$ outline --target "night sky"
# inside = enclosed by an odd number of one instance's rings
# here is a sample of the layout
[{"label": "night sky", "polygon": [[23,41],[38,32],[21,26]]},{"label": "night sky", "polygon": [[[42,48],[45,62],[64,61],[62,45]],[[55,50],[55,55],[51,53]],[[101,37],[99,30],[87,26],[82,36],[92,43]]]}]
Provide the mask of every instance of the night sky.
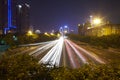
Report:
[{"label": "night sky", "polygon": [[38,29],[42,31],[51,31],[53,29],[57,30],[60,27],[66,25],[70,27],[70,29],[78,30],[77,29],[77,24],[81,24],[88,20],[89,16],[92,15],[97,15],[101,16],[110,21],[114,23],[120,23],[120,0],[21,0],[22,3],[25,2],[30,4],[31,8],[30,12],[31,16],[30,15],[31,21],[31,25],[36,29]]}]

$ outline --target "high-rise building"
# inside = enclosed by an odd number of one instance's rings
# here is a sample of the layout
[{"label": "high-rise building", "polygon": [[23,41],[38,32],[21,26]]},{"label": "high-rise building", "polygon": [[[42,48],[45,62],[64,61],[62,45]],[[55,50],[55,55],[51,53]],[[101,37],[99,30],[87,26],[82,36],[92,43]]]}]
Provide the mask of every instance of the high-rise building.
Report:
[{"label": "high-rise building", "polygon": [[17,6],[17,14],[16,19],[17,17],[16,21],[17,27],[17,32],[21,34],[21,33],[25,33],[29,31],[28,30],[30,29],[30,20],[29,22],[30,18],[29,20],[30,13],[29,15],[30,11],[29,13],[30,7],[29,5],[25,3],[26,4],[18,5]]},{"label": "high-rise building", "polygon": [[6,15],[7,12],[6,8],[7,10],[6,6],[7,8],[7,4],[6,0],[0,0],[0,34],[3,34],[4,33],[4,29],[6,25],[5,20],[6,22],[7,18],[6,16],[7,14]]},{"label": "high-rise building", "polygon": [[15,17],[14,13],[15,15],[14,11],[15,13],[16,0],[0,0],[0,33],[2,34],[11,33],[9,32],[14,32],[15,27],[16,29],[15,24],[16,23],[15,20],[16,22]]},{"label": "high-rise building", "polygon": [[64,34],[68,34],[69,32],[69,27],[68,26],[64,26]]},{"label": "high-rise building", "polygon": [[0,34],[14,33],[18,32],[16,33],[26,33],[29,29],[30,24],[29,17],[29,12],[30,6],[28,4],[18,5],[17,4],[17,0],[0,0]]}]

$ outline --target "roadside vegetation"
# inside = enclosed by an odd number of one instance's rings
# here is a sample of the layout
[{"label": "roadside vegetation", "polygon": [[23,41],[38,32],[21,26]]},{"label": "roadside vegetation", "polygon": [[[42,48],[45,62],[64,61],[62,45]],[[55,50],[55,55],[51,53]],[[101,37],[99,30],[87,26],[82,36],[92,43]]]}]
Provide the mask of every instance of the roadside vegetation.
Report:
[{"label": "roadside vegetation", "polygon": [[22,54],[14,56],[15,55],[6,54],[2,55],[2,58],[0,60],[0,80],[119,80],[120,78],[120,65],[116,64],[100,65],[96,65],[92,64],[86,65],[81,66],[79,69],[73,69],[62,67],[55,67],[57,66],[52,67],[48,67],[48,65],[51,66],[51,64],[38,64],[38,60],[33,57],[30,56],[26,54]]},{"label": "roadside vegetation", "polygon": [[20,34],[22,35],[10,34],[6,34],[8,35],[0,36],[0,44],[4,45],[5,44],[13,47],[18,45],[25,44],[37,43],[42,42],[49,41],[57,39],[57,34],[53,35],[37,34],[31,34],[33,35],[22,34],[24,35]]},{"label": "roadside vegetation", "polygon": [[111,35],[98,37],[96,36],[82,36],[74,34],[70,34],[69,37],[70,39],[79,41],[87,43],[91,45],[92,45],[104,48],[110,48],[108,47],[116,48],[120,48],[120,35]]},{"label": "roadside vegetation", "polygon": [[[0,60],[0,80],[119,80],[120,78],[120,64],[118,63],[101,64],[97,65],[93,64],[87,64],[83,65],[79,68],[77,69],[73,69],[60,66],[62,67],[59,67],[55,66],[49,63],[47,64],[38,64],[38,62],[39,60],[31,56],[26,53],[22,54],[15,54],[18,53],[22,50],[26,49],[28,49],[23,47],[18,50],[15,51],[11,49],[6,52],[6,53],[1,55]],[[100,46],[104,48],[105,48],[111,47],[118,48],[120,47],[120,37],[119,35],[115,35],[99,37],[81,36],[72,34],[68,36],[73,40],[82,41],[91,44],[91,45]],[[22,41],[23,39],[23,42],[17,44],[23,44],[32,43],[41,42],[45,40],[48,41],[48,40],[52,40],[57,38],[56,36],[52,37],[42,34],[40,35],[36,35],[40,37],[35,38],[35,35],[32,40],[30,40],[29,36],[21,35],[19,36],[17,41]],[[14,40],[14,39],[7,42],[7,39],[12,38],[13,38],[13,35],[9,34],[8,36],[12,36],[8,38],[3,37],[6,43],[7,44],[12,45],[16,44]],[[112,43],[108,45],[107,45],[108,43]],[[52,66],[53,67],[48,67],[48,66]],[[46,38],[47,36],[47,40]],[[12,42],[13,40],[13,44]],[[103,44],[105,45],[102,45]]]}]

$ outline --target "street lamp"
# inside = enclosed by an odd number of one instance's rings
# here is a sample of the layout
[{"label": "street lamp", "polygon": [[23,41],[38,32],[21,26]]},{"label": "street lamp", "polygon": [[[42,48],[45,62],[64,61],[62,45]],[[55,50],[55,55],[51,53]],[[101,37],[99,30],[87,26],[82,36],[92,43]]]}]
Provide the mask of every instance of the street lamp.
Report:
[{"label": "street lamp", "polygon": [[33,35],[32,31],[28,31],[28,35]]},{"label": "street lamp", "polygon": [[48,35],[48,33],[46,32],[43,34]]},{"label": "street lamp", "polygon": [[19,8],[22,8],[22,5],[18,5]]},{"label": "street lamp", "polygon": [[60,34],[58,32],[57,37],[60,37]]},{"label": "street lamp", "polygon": [[53,33],[49,33],[53,36],[55,34]]},{"label": "street lamp", "polygon": [[95,18],[94,20],[93,18],[93,23],[94,25],[98,25],[101,24],[101,19],[99,18]]},{"label": "street lamp", "polygon": [[64,28],[68,28],[68,26],[64,26]]}]

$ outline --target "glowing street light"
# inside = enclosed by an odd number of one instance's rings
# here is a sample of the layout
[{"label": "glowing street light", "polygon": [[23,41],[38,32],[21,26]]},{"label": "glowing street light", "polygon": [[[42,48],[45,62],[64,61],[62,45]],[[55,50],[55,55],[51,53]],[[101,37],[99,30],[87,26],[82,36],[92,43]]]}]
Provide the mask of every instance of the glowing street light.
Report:
[{"label": "glowing street light", "polygon": [[33,32],[32,31],[28,31],[28,35],[33,35]]},{"label": "glowing street light", "polygon": [[58,32],[57,37],[60,37],[60,34]]},{"label": "glowing street light", "polygon": [[64,28],[68,28],[68,26],[64,26]]},{"label": "glowing street light", "polygon": [[53,36],[55,34],[53,33],[49,33]]},{"label": "glowing street light", "polygon": [[18,5],[19,8],[22,8],[22,5]]},{"label": "glowing street light", "polygon": [[46,32],[43,34],[48,35],[48,33]]},{"label": "glowing street light", "polygon": [[49,36],[51,36],[46,32],[45,31],[44,35]]},{"label": "glowing street light", "polygon": [[101,24],[101,19],[100,18],[96,18],[93,20],[93,24],[97,25]]}]

